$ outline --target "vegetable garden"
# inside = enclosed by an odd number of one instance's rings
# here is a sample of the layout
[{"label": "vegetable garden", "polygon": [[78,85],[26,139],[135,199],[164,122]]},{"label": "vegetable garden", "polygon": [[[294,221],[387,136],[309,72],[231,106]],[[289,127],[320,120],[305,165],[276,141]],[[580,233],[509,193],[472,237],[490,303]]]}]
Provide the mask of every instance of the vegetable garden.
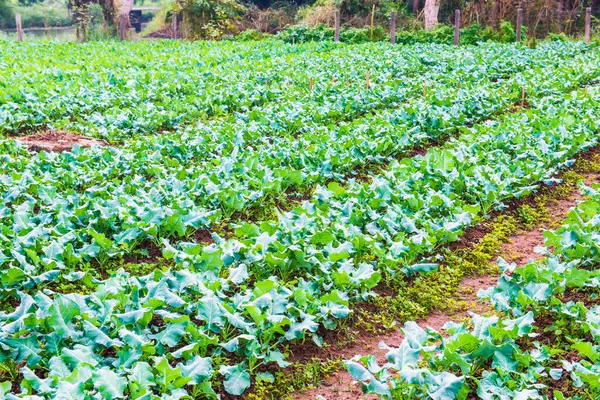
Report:
[{"label": "vegetable garden", "polygon": [[[278,384],[280,372],[294,367],[294,346],[330,346],[331,332],[347,331],[357,311],[384,297],[402,296],[401,289],[436,271],[444,260],[441,251],[460,239],[465,231],[542,188],[558,186],[576,157],[597,147],[600,125],[600,54],[596,45],[579,42],[545,42],[535,48],[493,43],[461,47],[431,44],[396,46],[386,43],[343,45],[329,42],[293,44],[274,41],[194,43],[161,41],[118,43],[0,43],[0,155],[2,159],[0,219],[0,387],[5,398],[208,398],[258,395],[255,388]],[[497,287],[485,291],[498,313],[447,326],[450,337],[420,327],[405,317],[406,342],[388,354],[389,363],[380,368],[373,356],[345,363],[354,377],[363,382],[366,391],[388,398],[593,398],[600,397],[597,292],[598,192],[586,187],[588,196],[555,233],[546,233],[552,250],[545,259],[519,268],[506,265]],[[103,140],[106,145],[60,152],[32,151],[17,139],[39,131],[68,131]],[[555,344],[535,340],[541,330],[551,330]]]}]

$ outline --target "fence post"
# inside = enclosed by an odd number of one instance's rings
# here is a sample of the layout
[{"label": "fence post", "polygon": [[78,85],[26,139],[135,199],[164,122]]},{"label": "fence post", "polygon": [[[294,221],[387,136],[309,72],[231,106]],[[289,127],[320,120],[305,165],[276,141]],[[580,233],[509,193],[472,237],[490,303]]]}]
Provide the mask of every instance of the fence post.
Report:
[{"label": "fence post", "polygon": [[340,40],[340,12],[341,11],[337,10],[335,12],[335,42],[339,42]]},{"label": "fence post", "polygon": [[391,37],[391,43],[394,44],[395,44],[396,40],[396,12],[392,11],[391,14],[391,33],[390,31]]},{"label": "fence post", "polygon": [[177,39],[178,37],[178,17],[177,13],[173,12],[172,15],[172,23],[173,39]]},{"label": "fence post", "polygon": [[179,28],[179,32],[181,35],[182,40],[187,38],[187,25],[186,16],[184,13],[182,16],[181,23]]},{"label": "fence post", "polygon": [[21,15],[19,14],[15,14],[16,27],[17,33],[17,37],[19,42],[23,42],[23,32],[22,28]]},{"label": "fence post", "polygon": [[121,41],[125,41],[126,39],[126,18],[127,18],[126,14],[120,14],[120,39]]},{"label": "fence post", "polygon": [[586,9],[585,22],[585,40],[589,45],[591,38],[591,7],[587,7]]},{"label": "fence post", "polygon": [[516,37],[516,42],[520,42],[521,40],[522,21],[523,15],[523,11],[520,7],[517,11],[517,18]]},{"label": "fence post", "polygon": [[458,46],[459,42],[460,32],[460,10],[455,10],[455,20],[454,39],[454,45],[457,46]]}]

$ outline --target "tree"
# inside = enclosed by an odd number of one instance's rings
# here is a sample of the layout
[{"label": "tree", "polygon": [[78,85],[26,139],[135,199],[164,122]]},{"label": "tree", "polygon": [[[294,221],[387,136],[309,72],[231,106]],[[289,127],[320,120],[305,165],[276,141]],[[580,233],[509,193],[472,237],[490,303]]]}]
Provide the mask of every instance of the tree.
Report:
[{"label": "tree", "polygon": [[129,15],[129,14],[133,7],[134,1],[135,0],[121,0],[121,3],[120,10],[119,14],[124,14]]},{"label": "tree", "polygon": [[190,38],[195,39],[201,38],[206,39],[219,39],[224,35],[230,33],[236,33],[237,27],[233,22],[240,20],[245,10],[244,5],[236,0],[178,0],[175,4],[174,11],[178,12],[183,14],[186,33]]},{"label": "tree", "polygon": [[8,1],[9,0],[0,0],[0,27],[4,27],[9,26],[14,22],[14,14],[12,9]]},{"label": "tree", "polygon": [[107,28],[112,28],[112,31],[115,35],[120,22],[120,5],[119,0],[98,0],[98,3],[101,7],[103,15],[104,23]]},{"label": "tree", "polygon": [[440,0],[425,0],[424,12],[424,16],[425,22],[424,20],[425,29],[429,30],[434,29],[438,22],[438,16],[440,5]]},{"label": "tree", "polygon": [[90,8],[91,0],[70,0],[70,4],[73,15],[73,19],[76,25],[76,34],[78,42],[88,42],[88,28],[91,21],[91,15]]}]

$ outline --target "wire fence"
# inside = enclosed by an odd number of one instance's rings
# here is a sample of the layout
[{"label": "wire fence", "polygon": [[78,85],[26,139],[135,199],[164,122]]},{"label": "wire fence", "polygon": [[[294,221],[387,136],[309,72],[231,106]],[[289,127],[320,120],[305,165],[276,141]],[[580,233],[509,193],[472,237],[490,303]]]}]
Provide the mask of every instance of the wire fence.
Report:
[{"label": "wire fence", "polygon": [[[563,33],[570,36],[581,36],[585,33],[586,4],[576,1],[572,8],[568,9],[561,8],[561,4],[554,2],[540,4],[532,2],[520,2],[519,4],[509,5],[499,2],[499,6],[495,8],[487,3],[472,3],[461,12],[461,26],[468,26],[475,23],[479,25],[498,27],[502,21],[507,21],[515,25],[517,21],[517,11],[520,7],[523,11],[522,25],[527,34],[541,39],[551,33]],[[600,17],[600,6],[591,7],[592,23],[592,34],[598,32],[597,24],[593,23]],[[453,15],[449,14],[447,22],[453,24],[454,20]]]}]

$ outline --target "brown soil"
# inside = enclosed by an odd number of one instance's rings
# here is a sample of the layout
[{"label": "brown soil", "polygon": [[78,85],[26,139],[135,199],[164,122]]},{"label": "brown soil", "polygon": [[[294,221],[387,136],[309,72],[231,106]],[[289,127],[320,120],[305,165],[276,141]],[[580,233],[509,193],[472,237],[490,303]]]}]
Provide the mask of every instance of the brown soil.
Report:
[{"label": "brown soil", "polygon": [[174,37],[172,28],[169,26],[167,26],[160,29],[145,36],[145,38],[158,39],[173,39]]},{"label": "brown soil", "polygon": [[143,263],[148,264],[156,264],[163,259],[162,249],[155,244],[152,240],[146,239],[136,248],[139,250],[145,250],[146,255],[142,255],[139,251],[133,254],[132,253],[128,253],[123,256],[123,262],[130,264],[139,264]]},{"label": "brown soil", "polygon": [[105,146],[106,142],[96,139],[60,131],[49,131],[28,136],[15,138],[16,140],[26,145],[30,151],[62,152],[71,150],[76,144],[82,147],[90,147],[94,145]]},{"label": "brown soil", "polygon": [[[497,276],[487,275],[485,276],[467,277],[462,280],[459,290],[459,297],[461,301],[466,303],[464,308],[471,312],[482,315],[483,314],[490,313],[492,309],[490,304],[486,302],[480,302],[477,296],[480,289],[485,290],[492,286],[496,285],[498,278]],[[467,313],[463,313],[464,317],[467,317]],[[456,316],[452,316],[456,320]]]},{"label": "brown soil", "polygon": [[533,261],[541,259],[543,256],[535,252],[536,247],[544,244],[543,232],[540,228],[532,231],[520,231],[509,239],[509,242],[502,245],[502,256],[508,263],[515,263],[519,266],[523,266],[533,260]]},{"label": "brown soil", "polygon": [[211,244],[215,243],[210,231],[206,229],[200,229],[202,230],[197,230],[193,235],[197,243],[200,243]]},{"label": "brown soil", "polygon": [[574,289],[569,287],[562,296],[561,302],[566,303],[571,301],[576,303],[579,302],[583,303],[588,309],[592,307],[600,304],[600,299],[598,296],[597,290],[589,290],[591,289],[583,290],[580,288]]}]

